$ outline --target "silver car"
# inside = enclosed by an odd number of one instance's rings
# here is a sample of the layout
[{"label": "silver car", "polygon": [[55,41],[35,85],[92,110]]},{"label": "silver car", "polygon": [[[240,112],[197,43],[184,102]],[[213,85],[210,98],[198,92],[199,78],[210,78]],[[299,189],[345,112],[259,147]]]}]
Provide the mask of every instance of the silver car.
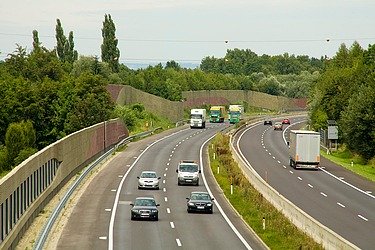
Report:
[{"label": "silver car", "polygon": [[159,181],[161,177],[158,177],[155,171],[143,171],[140,176],[136,177],[139,179],[138,182],[138,189],[159,189]]}]

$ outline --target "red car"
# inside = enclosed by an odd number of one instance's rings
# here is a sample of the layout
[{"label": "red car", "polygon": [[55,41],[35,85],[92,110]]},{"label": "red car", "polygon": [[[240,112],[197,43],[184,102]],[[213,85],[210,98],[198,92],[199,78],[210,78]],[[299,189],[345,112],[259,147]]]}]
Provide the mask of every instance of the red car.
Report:
[{"label": "red car", "polygon": [[286,118],[282,120],[282,124],[290,124],[290,120],[287,118]]}]

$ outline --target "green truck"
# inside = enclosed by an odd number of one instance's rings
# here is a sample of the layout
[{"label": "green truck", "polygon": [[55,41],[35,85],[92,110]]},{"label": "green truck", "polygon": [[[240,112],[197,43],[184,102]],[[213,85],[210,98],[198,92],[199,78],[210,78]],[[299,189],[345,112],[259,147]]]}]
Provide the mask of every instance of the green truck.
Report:
[{"label": "green truck", "polygon": [[229,111],[228,116],[229,114],[229,120],[230,124],[234,124],[238,123],[241,119],[241,111],[240,106],[239,108],[236,104],[236,106],[230,107],[233,105],[230,105]]},{"label": "green truck", "polygon": [[224,122],[225,108],[224,106],[212,106],[210,109],[210,122],[213,123],[220,123]]}]

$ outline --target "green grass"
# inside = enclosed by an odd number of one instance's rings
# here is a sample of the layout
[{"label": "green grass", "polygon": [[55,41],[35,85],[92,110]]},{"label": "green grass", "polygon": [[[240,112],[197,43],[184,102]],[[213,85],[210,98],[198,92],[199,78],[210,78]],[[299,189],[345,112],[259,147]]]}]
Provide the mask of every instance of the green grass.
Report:
[{"label": "green grass", "polygon": [[[374,182],[375,182],[375,167],[373,162],[371,165],[371,162],[367,164],[364,163],[363,159],[357,156],[353,156],[348,150],[342,150],[336,152],[332,152],[328,156],[325,150],[321,150],[321,155],[335,163],[349,170]],[[353,167],[351,164],[353,161]]]},{"label": "green grass", "polygon": [[[213,141],[213,146],[209,147],[210,162],[212,171],[217,181],[230,202],[247,223],[265,243],[270,249],[322,249],[324,248],[307,235],[301,231],[293,224],[280,212],[275,208],[253,187],[242,173],[239,167],[233,160],[229,150],[228,142],[223,135],[217,135]],[[232,195],[230,193],[230,184],[232,179],[234,186],[234,191]],[[263,216],[265,219],[267,228],[263,231]],[[214,151],[216,154],[216,159],[212,159]],[[217,174],[217,169],[220,165],[220,174]]]}]

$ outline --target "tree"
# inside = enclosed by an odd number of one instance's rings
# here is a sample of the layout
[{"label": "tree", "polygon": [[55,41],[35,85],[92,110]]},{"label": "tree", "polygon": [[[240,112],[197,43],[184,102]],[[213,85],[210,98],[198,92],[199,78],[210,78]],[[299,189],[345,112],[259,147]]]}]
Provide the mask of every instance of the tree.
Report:
[{"label": "tree", "polygon": [[40,47],[41,45],[40,40],[39,42],[38,32],[37,30],[33,30],[33,47],[34,51],[37,51],[41,49]]},{"label": "tree", "polygon": [[101,46],[101,57],[103,62],[107,62],[111,68],[113,72],[118,72],[119,68],[119,62],[120,52],[118,48],[117,49],[118,44],[118,40],[115,35],[116,30],[115,25],[110,15],[105,14],[105,19],[103,23],[102,33],[103,41],[102,45]]},{"label": "tree", "polygon": [[78,57],[78,52],[74,49],[73,32],[71,31],[69,32],[69,36],[67,40],[61,24],[61,23],[59,19],[57,19],[56,32],[56,36],[57,44],[56,48],[57,54],[59,58],[62,62],[68,62],[73,63]]},{"label": "tree", "polygon": [[343,113],[340,122],[342,132],[346,143],[351,150],[358,153],[368,160],[375,156],[375,126],[374,128],[375,120],[375,86],[373,78],[372,80],[373,86],[364,86],[360,88],[359,92],[352,97],[348,106]]},{"label": "tree", "polygon": [[61,23],[59,19],[57,19],[56,32],[56,38],[57,42],[56,51],[58,56],[60,60],[64,62],[66,58],[65,57],[65,48],[67,41],[66,37],[65,37],[63,29]]},{"label": "tree", "polygon": [[35,145],[35,129],[34,131],[31,121],[16,123],[11,123],[8,128],[6,133],[5,140],[5,146],[6,146],[10,163],[13,165],[15,159],[23,149],[28,148],[32,148],[33,145]]}]

